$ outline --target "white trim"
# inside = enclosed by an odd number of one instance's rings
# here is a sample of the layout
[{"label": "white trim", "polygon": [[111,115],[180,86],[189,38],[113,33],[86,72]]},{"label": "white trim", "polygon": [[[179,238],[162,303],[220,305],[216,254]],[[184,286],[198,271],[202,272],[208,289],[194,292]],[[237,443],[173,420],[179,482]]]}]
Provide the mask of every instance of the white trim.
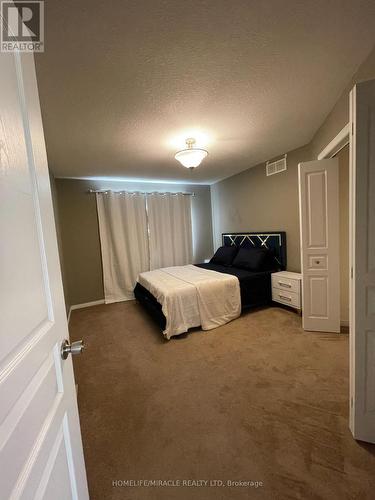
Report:
[{"label": "white trim", "polygon": [[79,304],[71,305],[70,308],[72,310],[80,309],[93,306],[100,305],[105,303],[104,299],[102,299],[98,300]]},{"label": "white trim", "polygon": [[71,313],[71,311],[88,307],[90,307],[103,304],[105,303],[104,299],[102,299],[100,300],[92,301],[90,302],[72,305],[70,306],[68,315],[68,319],[67,320],[69,324]]},{"label": "white trim", "polygon": [[350,127],[348,122],[344,127],[337,135],[319,154],[317,158],[319,160],[330,158],[334,157],[339,151],[349,143],[349,133]]},{"label": "white trim", "polygon": [[[349,144],[350,126],[350,122],[343,127],[343,128],[332,140],[319,154],[317,158],[319,160],[333,157],[344,147]],[[349,327],[350,324],[349,320],[340,320],[340,327]]]}]

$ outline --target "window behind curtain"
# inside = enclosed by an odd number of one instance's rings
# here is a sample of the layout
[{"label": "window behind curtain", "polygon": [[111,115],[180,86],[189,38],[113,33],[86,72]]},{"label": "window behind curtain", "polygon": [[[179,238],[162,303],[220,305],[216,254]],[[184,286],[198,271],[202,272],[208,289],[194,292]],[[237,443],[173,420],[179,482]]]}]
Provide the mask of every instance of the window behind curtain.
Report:
[{"label": "window behind curtain", "polygon": [[115,193],[111,192],[97,194],[97,203],[100,237],[103,268],[103,275],[105,298],[106,303],[116,302],[134,298],[133,290],[139,273],[149,270],[149,253],[146,206],[146,197],[142,194]]},{"label": "window behind curtain", "polygon": [[163,194],[153,193],[147,196],[147,202],[149,233],[150,265],[150,270],[165,267],[192,264],[192,233],[191,210],[191,197],[181,193],[175,194],[169,193]]}]

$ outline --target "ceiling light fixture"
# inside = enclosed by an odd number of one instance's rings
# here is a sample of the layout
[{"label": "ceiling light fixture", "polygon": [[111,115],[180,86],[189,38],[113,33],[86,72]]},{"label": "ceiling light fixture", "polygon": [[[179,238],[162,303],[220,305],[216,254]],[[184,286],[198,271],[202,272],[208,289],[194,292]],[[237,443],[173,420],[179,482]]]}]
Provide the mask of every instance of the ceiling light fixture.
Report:
[{"label": "ceiling light fixture", "polygon": [[175,159],[181,163],[184,167],[192,169],[198,167],[203,160],[208,154],[206,150],[198,148],[194,148],[195,140],[194,138],[189,138],[185,140],[187,148],[183,150],[179,151],[175,154]]}]

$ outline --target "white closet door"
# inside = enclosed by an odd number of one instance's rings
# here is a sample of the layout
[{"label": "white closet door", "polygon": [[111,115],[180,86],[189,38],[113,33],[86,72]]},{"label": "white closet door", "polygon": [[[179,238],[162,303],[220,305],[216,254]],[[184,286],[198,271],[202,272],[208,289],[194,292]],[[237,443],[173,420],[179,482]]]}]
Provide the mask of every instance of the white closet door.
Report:
[{"label": "white closet door", "polygon": [[299,164],[300,231],[301,243],[301,265],[303,277],[302,285],[303,317],[303,326],[305,330],[329,332],[340,332],[340,288],[339,265],[339,206],[338,183],[338,159],[332,159],[306,162]]},{"label": "white closet door", "polygon": [[350,360],[351,364],[350,377],[351,406],[350,411],[350,428],[356,439],[375,443],[375,80],[357,84],[351,94],[350,179],[350,244],[350,264],[352,271],[352,278],[350,282]]}]

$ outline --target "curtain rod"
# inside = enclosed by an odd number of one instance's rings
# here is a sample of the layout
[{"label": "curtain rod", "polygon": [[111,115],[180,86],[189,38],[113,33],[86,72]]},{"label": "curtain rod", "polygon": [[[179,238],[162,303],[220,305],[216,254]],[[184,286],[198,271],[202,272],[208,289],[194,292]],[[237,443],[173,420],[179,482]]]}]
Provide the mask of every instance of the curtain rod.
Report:
[{"label": "curtain rod", "polygon": [[157,191],[149,192],[136,191],[118,190],[104,190],[106,189],[99,190],[89,189],[87,192],[91,194],[94,193],[104,194],[112,192],[116,193],[137,194],[145,194],[143,195],[158,194],[164,195],[168,194],[175,195],[180,194],[188,196],[195,196],[195,192],[161,192]]}]

